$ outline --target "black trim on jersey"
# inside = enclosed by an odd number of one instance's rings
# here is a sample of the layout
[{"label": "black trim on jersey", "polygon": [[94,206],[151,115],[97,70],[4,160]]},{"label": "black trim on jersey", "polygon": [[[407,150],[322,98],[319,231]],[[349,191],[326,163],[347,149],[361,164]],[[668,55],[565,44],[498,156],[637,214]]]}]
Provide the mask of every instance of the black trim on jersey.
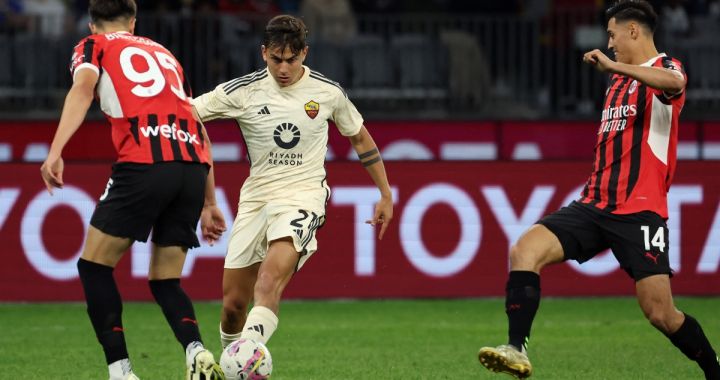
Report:
[{"label": "black trim on jersey", "polygon": [[[611,212],[617,208],[617,188],[621,169],[623,148],[623,142],[624,130],[622,131],[614,131],[615,135],[613,139],[612,163],[608,185],[608,199],[604,211]],[[630,94],[629,89],[623,92],[624,93],[620,106],[627,104]]]},{"label": "black trim on jersey", "polygon": [[333,81],[327,78],[323,75],[320,73],[313,71],[311,71],[309,75],[310,77],[323,82],[326,83],[330,84],[336,87],[341,90],[341,91],[346,98],[348,97],[346,92],[345,91],[338,82]]},{"label": "black trim on jersey", "polygon": [[631,193],[635,186],[639,177],[640,169],[641,154],[643,149],[642,142],[644,131],[644,123],[646,107],[646,89],[645,85],[640,84],[637,89],[638,93],[637,101],[638,111],[634,123],[633,130],[630,167],[628,175],[628,181],[626,193],[626,198],[629,198]]},{"label": "black trim on jersey", "polygon": [[[186,148],[186,149],[188,153],[192,159],[193,162],[198,162],[200,161],[195,150],[195,148],[192,143],[189,140],[185,142]],[[180,119],[179,122],[180,129],[189,135],[188,126],[188,120],[186,119]]]},{"label": "black trim on jersey", "polygon": [[132,117],[127,119],[130,124],[130,131],[137,145],[139,145],[140,144],[138,127],[139,121],[138,117]]},{"label": "black trim on jersey", "polygon": [[[591,204],[595,205],[602,200],[602,195],[601,190],[603,175],[605,165],[606,147],[606,142],[611,132],[603,132],[603,137],[599,144],[600,151],[596,159],[597,164],[595,168],[596,178],[594,189],[594,196]],[[618,98],[622,88],[625,86],[629,79],[627,76],[622,79],[617,87],[613,92],[612,98],[607,107],[615,107]],[[604,127],[601,123],[601,127],[604,128]]]},{"label": "black trim on jersey", "polygon": [[246,86],[252,83],[266,78],[268,74],[266,69],[262,69],[252,73],[236,79],[227,83],[223,87],[224,92],[225,90],[226,95],[230,95],[233,92],[239,88]]},{"label": "black trim on jersey", "polygon": [[157,135],[153,135],[151,132],[148,136],[151,146],[151,150],[153,162],[163,162],[163,157],[162,148],[160,138],[160,133],[158,121],[158,116],[155,114],[149,114],[147,119],[148,121],[148,126],[155,126],[158,128]]},{"label": "black trim on jersey", "polygon": [[83,63],[92,63],[92,59],[95,41],[91,38],[88,38],[85,42],[83,48]]},{"label": "black trim on jersey", "polygon": [[[179,141],[174,138],[169,138],[173,155],[173,160],[178,161],[183,161],[182,153],[180,149]],[[177,118],[176,114],[168,114],[168,121],[167,126],[173,127]]]}]

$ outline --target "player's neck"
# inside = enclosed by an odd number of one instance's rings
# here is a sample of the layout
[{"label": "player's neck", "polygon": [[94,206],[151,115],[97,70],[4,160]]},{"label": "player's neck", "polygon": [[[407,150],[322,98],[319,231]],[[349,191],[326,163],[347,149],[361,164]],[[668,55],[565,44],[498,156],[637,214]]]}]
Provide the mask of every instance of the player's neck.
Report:
[{"label": "player's neck", "polygon": [[121,32],[132,33],[130,29],[127,24],[121,23],[106,23],[101,26],[96,26],[95,33],[98,34],[104,34]]},{"label": "player's neck", "polygon": [[632,62],[629,64],[637,65],[641,65],[647,62],[651,59],[658,56],[659,54],[653,42],[650,42],[639,47],[639,51],[635,54],[633,56]]}]

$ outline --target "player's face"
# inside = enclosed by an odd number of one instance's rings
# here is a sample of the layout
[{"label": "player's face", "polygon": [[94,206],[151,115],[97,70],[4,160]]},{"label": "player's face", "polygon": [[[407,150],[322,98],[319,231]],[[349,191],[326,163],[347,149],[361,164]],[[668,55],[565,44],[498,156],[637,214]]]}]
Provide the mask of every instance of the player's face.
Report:
[{"label": "player's face", "polygon": [[627,63],[631,63],[632,61],[631,47],[637,32],[637,25],[631,22],[617,23],[615,18],[611,18],[608,23],[607,34],[608,32],[608,49],[614,53],[614,57],[617,62]]},{"label": "player's face", "polygon": [[303,67],[302,65],[307,53],[307,47],[298,53],[294,53],[287,45],[283,51],[280,47],[273,47],[267,48],[262,45],[262,52],[263,58],[267,65],[270,73],[277,83],[282,87],[290,86],[299,80],[303,74]]}]

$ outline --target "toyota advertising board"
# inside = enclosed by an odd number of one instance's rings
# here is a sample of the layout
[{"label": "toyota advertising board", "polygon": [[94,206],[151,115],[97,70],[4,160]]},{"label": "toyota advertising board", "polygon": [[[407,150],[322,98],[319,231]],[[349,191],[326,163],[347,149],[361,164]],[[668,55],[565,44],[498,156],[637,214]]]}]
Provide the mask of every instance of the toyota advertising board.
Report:
[{"label": "toyota advertising board", "polygon": [[[395,217],[383,241],[376,240],[373,229],[367,223],[379,194],[362,166],[351,162],[327,164],[328,178],[333,190],[328,206],[326,225],[318,231],[319,251],[296,276],[285,293],[288,298],[455,297],[502,296],[508,271],[508,247],[535,220],[576,198],[590,170],[590,162],[386,162],[396,202]],[[67,164],[65,174],[66,187],[52,196],[47,195],[36,164],[0,164],[0,244],[4,252],[0,269],[0,301],[52,301],[83,300],[75,264],[82,247],[87,222],[111,172],[109,164]],[[720,181],[714,173],[720,172],[720,162],[679,162],[676,179],[669,196],[671,266],[675,269],[674,294],[697,295],[720,295]],[[609,251],[580,266],[572,262],[545,269],[541,278],[544,296],[630,295],[634,292],[633,282],[620,268]],[[194,299],[220,299],[221,293],[222,260],[227,246],[227,234],[213,247],[205,244],[188,255],[182,282]],[[115,271],[124,300],[151,300],[146,277],[149,259],[149,245],[135,244]],[[233,221],[240,187],[249,169],[245,163],[221,163],[216,166],[217,198],[229,225]]]}]

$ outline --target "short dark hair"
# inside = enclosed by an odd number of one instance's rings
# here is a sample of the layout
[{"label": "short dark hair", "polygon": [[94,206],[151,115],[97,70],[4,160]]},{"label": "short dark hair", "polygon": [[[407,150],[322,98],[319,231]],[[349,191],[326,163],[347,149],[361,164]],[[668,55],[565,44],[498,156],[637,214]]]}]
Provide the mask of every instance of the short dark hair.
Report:
[{"label": "short dark hair", "polygon": [[90,0],[88,10],[93,23],[111,22],[122,18],[129,19],[135,17],[137,12],[137,6],[134,0]]},{"label": "short dark hair", "polygon": [[605,11],[606,25],[607,25],[611,18],[615,18],[617,22],[623,22],[632,20],[646,26],[651,32],[655,31],[657,20],[658,17],[651,4],[644,0],[619,0]]},{"label": "short dark hair", "polygon": [[263,37],[263,44],[267,49],[279,47],[283,52],[286,47],[289,47],[293,54],[297,54],[307,46],[306,40],[308,31],[303,21],[296,17],[289,15],[279,15],[272,18],[268,23],[265,29]]}]

